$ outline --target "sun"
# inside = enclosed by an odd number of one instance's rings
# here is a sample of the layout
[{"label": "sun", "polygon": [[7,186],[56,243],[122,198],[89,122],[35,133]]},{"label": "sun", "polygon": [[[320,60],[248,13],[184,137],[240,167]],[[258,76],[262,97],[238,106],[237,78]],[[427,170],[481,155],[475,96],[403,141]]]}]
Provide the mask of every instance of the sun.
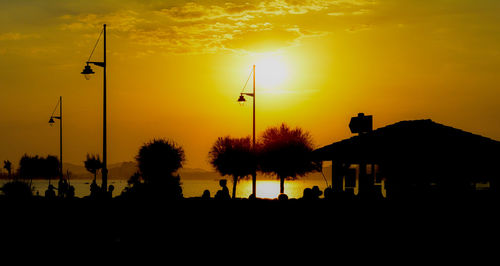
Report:
[{"label": "sun", "polygon": [[277,198],[279,195],[279,182],[275,181],[268,181],[262,180],[264,181],[258,181],[256,191],[257,189],[257,197],[262,198]]},{"label": "sun", "polygon": [[256,70],[256,86],[267,89],[271,90],[275,90],[282,85],[287,80],[288,76],[288,72],[287,65],[284,60],[282,56],[275,54],[267,54],[260,56],[255,64]]}]

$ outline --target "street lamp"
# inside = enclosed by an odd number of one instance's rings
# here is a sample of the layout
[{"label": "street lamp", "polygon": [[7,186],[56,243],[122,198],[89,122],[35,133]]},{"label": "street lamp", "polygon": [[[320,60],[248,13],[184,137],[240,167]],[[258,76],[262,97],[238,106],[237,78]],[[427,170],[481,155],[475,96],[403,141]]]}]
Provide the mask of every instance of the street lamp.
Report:
[{"label": "street lamp", "polygon": [[[53,126],[55,122],[54,119],[59,119],[60,121],[60,155],[59,160],[60,180],[62,180],[63,176],[63,156],[62,158],[63,151],[62,153],[63,145],[63,140],[62,121],[62,96],[60,96],[60,98],[48,122],[50,126]],[[58,106],[59,106],[59,115],[54,115],[55,111],[56,111]],[[50,184],[50,180],[49,178],[49,182]]]},{"label": "street lamp", "polygon": [[[253,97],[253,144],[253,148],[254,154],[256,149],[255,128],[255,94],[255,65],[253,65],[252,73],[253,75],[253,93],[248,93],[242,92],[239,97],[237,101],[240,103],[242,103],[246,102],[245,95],[252,97]],[[256,172],[255,169],[252,175],[252,192],[254,198],[255,196],[255,199],[257,195],[256,192]]]},{"label": "street lamp", "polygon": [[87,62],[87,64],[84,69],[81,73],[82,74],[83,74],[86,80],[88,80],[92,77],[90,76],[95,73],[91,68],[89,64],[89,62]]},{"label": "street lamp", "polygon": [[[103,157],[102,180],[102,191],[105,192],[107,191],[107,176],[108,172],[107,165],[107,143],[106,110],[106,24],[104,24],[100,35],[91,53],[81,74],[83,74],[88,81],[90,79],[91,75],[95,73],[89,65],[92,64],[103,68]],[[100,39],[101,35],[103,36],[103,40],[104,52],[103,61],[101,62],[90,61],[93,53]]]}]

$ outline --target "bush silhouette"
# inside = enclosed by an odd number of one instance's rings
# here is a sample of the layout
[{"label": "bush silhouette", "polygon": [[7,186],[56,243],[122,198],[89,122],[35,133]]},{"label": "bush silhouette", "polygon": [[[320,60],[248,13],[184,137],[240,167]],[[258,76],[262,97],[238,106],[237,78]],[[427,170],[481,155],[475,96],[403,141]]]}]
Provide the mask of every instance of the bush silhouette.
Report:
[{"label": "bush silhouette", "polygon": [[19,167],[19,174],[21,178],[30,180],[35,179],[50,179],[54,177],[60,176],[60,166],[58,158],[55,156],[49,155],[45,158],[37,156],[39,155],[31,156],[25,154],[20,160]]},{"label": "bush silhouette", "polygon": [[[138,164],[139,174],[144,183],[136,182],[133,189],[128,191],[137,191],[140,195],[146,193],[150,196],[163,196],[170,199],[182,198],[182,190],[179,175],[174,174],[182,167],[185,160],[184,149],[173,142],[163,139],[155,139],[143,145],[140,149],[136,159]],[[133,178],[138,179],[138,175]]]},{"label": "bush silhouette", "polygon": [[251,140],[249,137],[243,138],[232,138],[227,136],[225,137],[219,137],[212,147],[209,153],[209,160],[211,164],[222,176],[229,175],[233,177],[233,187],[232,198],[234,199],[236,195],[236,187],[239,179],[252,174],[256,168],[256,161],[255,154],[252,148]]},{"label": "bush silhouette", "polygon": [[260,171],[267,173],[275,173],[280,180],[280,193],[284,194],[284,183],[287,178],[297,178],[313,171],[319,171],[321,168],[321,162],[312,160],[311,154],[313,147],[311,136],[306,132],[299,128],[292,129],[285,124],[278,127],[273,127],[266,129],[261,138],[261,147],[259,153],[259,159]]},{"label": "bush silhouette", "polygon": [[7,198],[20,199],[26,199],[32,197],[32,187],[28,183],[20,181],[10,181],[12,182],[5,183],[1,189]]}]

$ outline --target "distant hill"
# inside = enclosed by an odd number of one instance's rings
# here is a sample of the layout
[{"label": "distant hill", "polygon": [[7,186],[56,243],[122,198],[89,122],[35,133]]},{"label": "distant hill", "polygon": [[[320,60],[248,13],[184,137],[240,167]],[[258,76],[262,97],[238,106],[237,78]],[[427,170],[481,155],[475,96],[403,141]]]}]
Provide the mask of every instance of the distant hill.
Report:
[{"label": "distant hill", "polygon": [[[179,172],[181,179],[205,180],[231,179],[229,176],[223,177],[215,171],[211,171],[199,168],[182,168]],[[131,162],[122,162],[108,165],[109,177],[110,179],[127,180],[138,170],[135,162],[129,161]],[[70,163],[65,163],[64,165],[65,171],[71,171],[71,179],[92,179],[93,175],[87,171],[83,165],[78,165]],[[330,184],[331,182],[331,167],[325,167],[323,170],[325,177]],[[321,173],[312,173],[305,178],[309,179],[324,179]],[[258,179],[277,179],[273,176],[258,174]],[[100,174],[98,174],[98,178],[100,178]]]},{"label": "distant hill", "polygon": [[[108,165],[108,175],[110,179],[122,179],[127,180],[137,171],[137,167],[135,162],[122,162]],[[178,172],[182,179],[221,179],[222,177],[214,171],[208,171],[204,169],[198,168],[183,168]],[[78,165],[70,163],[65,163],[64,165],[65,171],[71,171],[71,179],[92,179],[93,175],[87,171],[83,165]],[[100,178],[100,174],[98,174],[98,178]]]}]

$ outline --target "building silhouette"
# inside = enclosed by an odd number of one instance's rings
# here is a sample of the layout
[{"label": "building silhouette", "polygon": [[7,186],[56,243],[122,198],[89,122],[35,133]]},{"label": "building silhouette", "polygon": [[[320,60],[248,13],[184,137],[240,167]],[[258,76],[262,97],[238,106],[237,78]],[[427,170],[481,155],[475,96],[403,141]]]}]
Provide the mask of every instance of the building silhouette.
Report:
[{"label": "building silhouette", "polygon": [[367,198],[385,196],[389,198],[406,198],[417,199],[433,197],[450,198],[455,198],[481,194],[495,195],[498,188],[500,155],[500,142],[491,139],[437,123],[431,120],[423,120],[403,121],[374,130],[368,129],[361,131],[359,135],[322,147],[314,151],[314,155],[323,161],[332,161],[332,183],[334,193],[344,193],[355,186],[360,198]]}]

